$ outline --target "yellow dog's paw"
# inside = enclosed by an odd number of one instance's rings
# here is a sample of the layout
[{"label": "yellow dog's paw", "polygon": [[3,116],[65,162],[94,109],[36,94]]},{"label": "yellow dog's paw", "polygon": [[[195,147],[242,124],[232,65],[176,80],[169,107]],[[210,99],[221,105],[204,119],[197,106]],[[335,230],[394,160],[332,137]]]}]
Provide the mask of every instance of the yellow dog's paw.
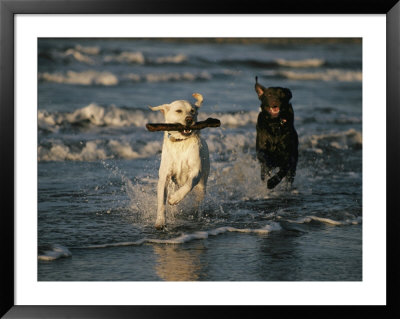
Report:
[{"label": "yellow dog's paw", "polygon": [[155,228],[159,230],[162,230],[166,225],[165,219],[159,218],[158,217],[155,224]]},{"label": "yellow dog's paw", "polygon": [[171,205],[177,205],[182,199],[180,195],[176,193],[175,193],[171,195],[170,195],[168,199],[168,203]]}]

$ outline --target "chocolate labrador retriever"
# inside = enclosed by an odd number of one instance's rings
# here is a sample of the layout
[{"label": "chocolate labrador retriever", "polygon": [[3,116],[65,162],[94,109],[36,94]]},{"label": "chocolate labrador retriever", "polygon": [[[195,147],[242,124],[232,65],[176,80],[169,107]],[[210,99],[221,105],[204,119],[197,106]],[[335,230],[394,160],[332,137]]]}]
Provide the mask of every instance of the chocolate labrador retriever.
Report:
[{"label": "chocolate labrador retriever", "polygon": [[[272,87],[266,88],[258,83],[258,78],[256,78],[255,90],[261,102],[261,111],[258,116],[256,129],[257,133],[256,142],[256,147],[257,157],[261,164],[261,179],[264,181],[268,176],[267,187],[272,190],[285,177],[290,186],[293,183],[298,159],[298,136],[294,126],[294,114],[292,106],[289,102],[292,97],[290,89],[279,87]],[[272,176],[274,168],[279,168],[276,174]]]}]

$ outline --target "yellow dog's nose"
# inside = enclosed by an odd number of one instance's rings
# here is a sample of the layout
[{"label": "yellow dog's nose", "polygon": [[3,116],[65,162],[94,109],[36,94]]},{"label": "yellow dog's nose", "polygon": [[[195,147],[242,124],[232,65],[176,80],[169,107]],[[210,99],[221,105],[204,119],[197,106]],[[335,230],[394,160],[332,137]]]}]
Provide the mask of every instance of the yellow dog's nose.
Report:
[{"label": "yellow dog's nose", "polygon": [[194,120],[193,117],[189,116],[188,115],[185,119],[185,121],[187,124],[188,125],[193,124]]}]

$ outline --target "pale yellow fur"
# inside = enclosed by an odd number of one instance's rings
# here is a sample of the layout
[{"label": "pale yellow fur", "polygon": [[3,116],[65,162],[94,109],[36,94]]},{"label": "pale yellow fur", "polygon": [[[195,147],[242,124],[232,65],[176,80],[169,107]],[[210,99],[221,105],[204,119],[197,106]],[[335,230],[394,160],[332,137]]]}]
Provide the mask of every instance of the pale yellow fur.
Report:
[{"label": "pale yellow fur", "polygon": [[[206,190],[207,179],[209,174],[209,153],[207,143],[200,137],[200,131],[193,131],[190,136],[185,136],[179,132],[165,132],[162,150],[161,161],[159,172],[159,179],[157,189],[157,217],[155,225],[157,229],[166,226],[165,206],[167,200],[170,205],[177,205],[192,189],[197,194],[197,206],[204,197]],[[193,94],[197,101],[194,105],[184,100],[175,101],[169,104],[165,104],[155,107],[150,108],[155,111],[159,110],[163,112],[165,119],[165,123],[179,123],[185,125],[185,117],[192,116],[195,122],[197,119],[197,110],[201,105],[203,98],[199,93]],[[180,187],[172,194],[167,194],[168,183],[172,180]]]}]

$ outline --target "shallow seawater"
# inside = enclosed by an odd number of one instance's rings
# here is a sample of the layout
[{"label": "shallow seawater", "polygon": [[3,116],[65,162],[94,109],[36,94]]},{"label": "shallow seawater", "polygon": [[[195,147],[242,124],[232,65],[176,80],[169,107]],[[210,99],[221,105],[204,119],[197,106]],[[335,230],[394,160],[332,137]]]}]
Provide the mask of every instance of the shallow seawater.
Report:
[{"label": "shallow seawater", "polygon": [[[39,39],[38,110],[38,281],[361,281],[362,277],[362,50],[359,39],[320,39],[291,41],[287,39],[229,40],[199,39]],[[221,127],[202,130],[210,151],[211,167],[206,196],[199,213],[191,205],[191,195],[176,207],[167,207],[167,229],[159,231],[154,228],[156,212],[156,190],[163,134],[147,132],[145,123],[162,121],[162,115],[148,110],[148,105],[154,106],[180,99],[191,99],[192,92],[200,92],[204,97],[198,120],[214,117],[221,120]],[[292,91],[296,130],[299,136],[299,162],[293,187],[289,189],[284,181],[273,191],[260,181],[260,168],[255,156],[255,126],[260,105],[254,90],[255,75],[263,85],[288,87]]]}]

